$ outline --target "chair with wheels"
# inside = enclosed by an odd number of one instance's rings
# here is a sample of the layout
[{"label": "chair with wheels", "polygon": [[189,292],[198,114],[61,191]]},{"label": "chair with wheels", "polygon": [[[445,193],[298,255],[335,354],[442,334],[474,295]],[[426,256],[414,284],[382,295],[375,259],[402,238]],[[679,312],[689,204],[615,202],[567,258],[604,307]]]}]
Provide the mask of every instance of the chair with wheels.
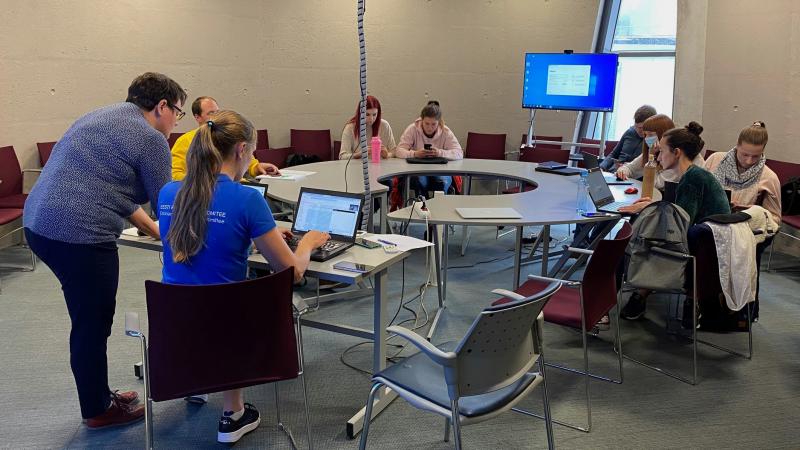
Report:
[{"label": "chair with wheels", "polygon": [[[204,285],[173,285],[150,281],[145,282],[149,331],[149,343],[139,326],[138,313],[126,313],[126,335],[141,339],[145,396],[146,446],[153,449],[153,424],[152,403],[268,383],[274,383],[279,428],[283,430],[296,448],[294,439],[289,429],[281,423],[278,381],[300,378],[303,393],[309,449],[312,445],[309,411],[303,368],[302,337],[299,323],[294,320],[292,297],[293,285],[293,268],[260,278],[228,284]],[[230,345],[231,342],[270,344],[266,345]]]},{"label": "chair with wheels", "polygon": [[[579,281],[557,279],[533,275],[515,291],[497,290],[495,292],[505,297],[494,302],[493,305],[504,304],[536,292],[553,282],[562,283],[565,288],[557,292],[544,308],[544,321],[578,330],[581,334],[584,361],[582,370],[547,363],[553,367],[579,374],[584,376],[587,419],[587,426],[578,426],[555,420],[553,422],[575,429],[586,432],[591,430],[590,378],[621,384],[623,380],[623,367],[619,321],[619,301],[616,277],[616,272],[632,234],[632,229],[628,222],[624,222],[614,239],[600,241],[595,250],[568,247],[567,251],[590,256],[583,278]],[[617,306],[614,349],[617,354],[619,370],[619,379],[613,379],[590,373],[588,355],[587,336],[601,319]]]},{"label": "chair with wheels", "polygon": [[534,331],[537,318],[547,302],[561,287],[559,283],[552,283],[543,290],[525,298],[502,305],[485,308],[474,321],[464,337],[459,342],[436,346],[410,330],[395,325],[386,330],[407,340],[422,351],[372,376],[373,384],[366,406],[365,420],[359,448],[366,448],[374,398],[380,389],[389,388],[415,407],[445,417],[444,441],[448,441],[452,424],[455,448],[461,449],[461,427],[490,419],[512,408],[541,383],[548,447],[554,448],[542,352],[539,337]]}]

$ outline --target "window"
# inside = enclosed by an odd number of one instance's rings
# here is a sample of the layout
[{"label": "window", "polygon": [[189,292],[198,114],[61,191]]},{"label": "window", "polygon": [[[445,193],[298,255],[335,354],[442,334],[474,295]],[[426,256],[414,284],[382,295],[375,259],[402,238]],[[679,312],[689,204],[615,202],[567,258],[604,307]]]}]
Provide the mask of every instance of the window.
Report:
[{"label": "window", "polygon": [[[604,12],[607,16],[604,21],[607,32],[599,50],[614,52],[620,55],[617,76],[614,113],[607,114],[606,140],[617,140],[632,125],[634,111],[643,104],[651,104],[660,113],[672,115],[677,14],[677,0],[615,0]],[[584,127],[587,137],[600,138],[602,125],[599,114],[592,113]]]}]

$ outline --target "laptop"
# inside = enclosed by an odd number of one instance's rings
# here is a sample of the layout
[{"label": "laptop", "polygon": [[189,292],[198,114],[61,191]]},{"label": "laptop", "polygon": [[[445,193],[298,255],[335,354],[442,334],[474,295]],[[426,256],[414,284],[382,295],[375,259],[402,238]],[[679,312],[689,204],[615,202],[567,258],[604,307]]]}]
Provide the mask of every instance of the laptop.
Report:
[{"label": "laptop", "polygon": [[406,158],[406,162],[410,164],[447,164],[449,160],[443,157],[430,157],[428,158]]},{"label": "laptop", "polygon": [[590,153],[582,152],[583,158],[583,163],[584,167],[588,170],[600,167],[599,166],[599,160],[598,156]]},{"label": "laptop", "polygon": [[598,168],[588,170],[588,188],[590,196],[597,210],[605,212],[610,212],[619,214],[618,208],[632,204],[634,200],[615,201],[613,194],[607,183],[602,171]]},{"label": "laptop", "polygon": [[293,238],[287,242],[292,250],[295,250],[300,240],[305,233],[312,230],[330,233],[331,238],[326,244],[311,253],[311,259],[315,261],[326,261],[342,253],[354,245],[356,234],[361,221],[361,214],[364,201],[363,194],[347,193],[302,187],[297,202],[292,228]]},{"label": "laptop", "polygon": [[254,182],[243,180],[239,182],[245,186],[247,186],[261,193],[262,196],[266,199],[268,198],[267,194],[268,188],[268,184],[262,184],[258,182]]}]

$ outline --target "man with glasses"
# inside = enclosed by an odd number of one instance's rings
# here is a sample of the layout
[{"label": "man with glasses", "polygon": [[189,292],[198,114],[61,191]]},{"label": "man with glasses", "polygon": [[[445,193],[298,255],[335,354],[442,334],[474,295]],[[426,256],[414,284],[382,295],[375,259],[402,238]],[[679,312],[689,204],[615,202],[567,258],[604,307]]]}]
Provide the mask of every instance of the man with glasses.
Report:
[{"label": "man with glasses", "polygon": [[[186,157],[189,147],[198,129],[197,127],[179,137],[175,142],[171,150],[172,158],[172,177],[173,181],[182,181],[186,174]],[[194,100],[192,104],[191,109],[195,119],[200,126],[210,120],[219,109],[218,105],[214,98],[207,96],[201,96]],[[268,163],[260,163],[255,157],[250,163],[248,170],[250,176],[255,176],[265,174],[272,174],[277,175],[280,173],[278,169],[275,165]],[[181,111],[181,118],[183,114]]]},{"label": "man with glasses", "polygon": [[[119,275],[119,258],[116,242],[127,220],[155,239],[159,238],[158,227],[141,207],[147,201],[155,206],[160,189],[170,180],[168,137],[181,117],[186,94],[179,84],[162,74],[148,72],[134,79],[129,87],[126,101],[99,108],[80,117],[54,146],[52,155],[29,195],[25,204],[23,222],[27,242],[39,258],[49,267],[60,282],[71,321],[70,344],[70,362],[77,388],[81,412],[88,428],[93,429],[136,422],[145,416],[136,391],[120,392],[109,389],[106,348],[114,317]],[[20,412],[33,414],[32,410]]]},{"label": "man with glasses", "polygon": [[634,112],[634,125],[627,130],[622,136],[613,150],[603,161],[600,165],[600,168],[605,171],[615,171],[618,166],[631,161],[641,154],[643,145],[644,135],[643,124],[645,120],[657,114],[655,108],[649,105],[642,105]]}]

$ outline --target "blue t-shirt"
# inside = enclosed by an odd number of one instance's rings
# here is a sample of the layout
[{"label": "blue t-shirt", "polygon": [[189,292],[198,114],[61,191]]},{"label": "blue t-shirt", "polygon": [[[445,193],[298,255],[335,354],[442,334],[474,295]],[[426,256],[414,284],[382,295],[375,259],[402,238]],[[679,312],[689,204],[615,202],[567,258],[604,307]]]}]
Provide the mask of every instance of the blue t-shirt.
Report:
[{"label": "blue t-shirt", "polygon": [[247,258],[251,240],[275,228],[276,224],[266,201],[262,195],[255,190],[232,181],[227,175],[219,174],[216,187],[207,215],[208,223],[204,248],[186,262],[178,263],[173,261],[171,249],[167,237],[170,227],[173,206],[177,193],[183,182],[172,182],[165,185],[160,192],[158,210],[160,235],[163,243],[164,261],[162,276],[165,283],[194,285],[228,283],[245,280],[247,275]]}]

